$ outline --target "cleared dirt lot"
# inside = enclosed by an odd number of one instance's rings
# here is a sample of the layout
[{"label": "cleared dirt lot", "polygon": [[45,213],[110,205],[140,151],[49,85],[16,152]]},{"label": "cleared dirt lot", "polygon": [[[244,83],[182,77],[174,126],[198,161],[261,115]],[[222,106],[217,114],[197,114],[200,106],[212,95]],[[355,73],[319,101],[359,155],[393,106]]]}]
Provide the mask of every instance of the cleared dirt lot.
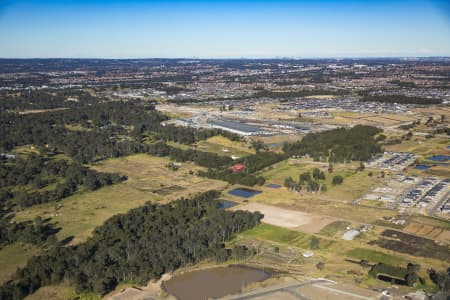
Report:
[{"label": "cleared dirt lot", "polygon": [[405,231],[414,234],[433,239],[447,243],[450,243],[450,231],[443,228],[425,224],[415,223],[417,222],[413,222],[406,226],[404,230]]},{"label": "cleared dirt lot", "polygon": [[319,216],[299,211],[291,210],[269,205],[258,203],[246,203],[233,207],[234,210],[246,210],[252,212],[258,211],[264,214],[263,222],[269,224],[287,228],[292,228],[301,230],[308,233],[317,233],[325,226],[337,220],[333,218],[325,216]]}]

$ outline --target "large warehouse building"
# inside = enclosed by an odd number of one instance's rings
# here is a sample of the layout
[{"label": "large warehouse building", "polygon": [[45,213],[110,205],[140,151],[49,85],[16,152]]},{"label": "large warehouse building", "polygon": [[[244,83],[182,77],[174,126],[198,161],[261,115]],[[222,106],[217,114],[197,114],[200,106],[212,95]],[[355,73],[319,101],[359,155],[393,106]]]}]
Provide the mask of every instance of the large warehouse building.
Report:
[{"label": "large warehouse building", "polygon": [[211,124],[212,128],[216,128],[232,132],[237,134],[246,136],[257,135],[265,135],[269,133],[257,126],[248,124],[225,120],[214,120],[216,121],[211,121]]}]

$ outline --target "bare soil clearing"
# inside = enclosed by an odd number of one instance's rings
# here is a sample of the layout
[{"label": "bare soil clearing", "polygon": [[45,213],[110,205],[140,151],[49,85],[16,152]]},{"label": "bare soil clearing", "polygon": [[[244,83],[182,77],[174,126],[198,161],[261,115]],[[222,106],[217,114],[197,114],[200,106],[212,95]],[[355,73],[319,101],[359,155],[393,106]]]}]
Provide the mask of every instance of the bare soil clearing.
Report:
[{"label": "bare soil clearing", "polygon": [[252,212],[258,211],[264,214],[263,222],[269,224],[287,228],[297,229],[309,233],[317,233],[325,226],[337,220],[333,218],[325,216],[319,216],[299,211],[291,210],[269,205],[258,203],[247,203],[233,207],[233,210],[246,210]]},{"label": "bare soil clearing", "polygon": [[404,228],[404,231],[410,233],[437,240],[446,243],[450,244],[450,231],[440,227],[424,224],[413,222],[409,224]]}]

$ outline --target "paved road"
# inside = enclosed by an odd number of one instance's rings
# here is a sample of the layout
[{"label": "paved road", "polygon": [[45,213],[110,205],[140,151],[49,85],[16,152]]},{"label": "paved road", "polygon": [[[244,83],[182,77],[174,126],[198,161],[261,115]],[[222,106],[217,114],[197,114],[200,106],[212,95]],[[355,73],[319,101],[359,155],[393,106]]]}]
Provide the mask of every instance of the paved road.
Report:
[{"label": "paved road", "polygon": [[331,287],[325,286],[321,286],[319,285],[315,287],[328,290],[335,292],[349,296],[353,298],[356,298],[366,300],[373,300],[373,298],[371,298],[363,296],[349,292],[344,291],[337,289],[335,289]]},{"label": "paved road", "polygon": [[297,289],[305,286],[317,284],[334,283],[334,282],[329,280],[323,279],[316,279],[318,280],[313,280],[301,283],[297,283],[280,286],[273,287],[262,289],[244,294],[245,295],[240,295],[229,297],[223,298],[229,300],[244,300],[253,299],[259,297],[273,294],[279,292],[286,292],[291,294],[301,300],[309,300],[309,299],[299,294],[296,290]]},{"label": "paved road", "polygon": [[439,213],[440,211],[440,207],[449,199],[450,195],[450,191],[448,191],[442,198],[442,199],[437,202],[436,205],[435,205],[429,210],[429,214],[431,215],[435,213],[435,212]]}]

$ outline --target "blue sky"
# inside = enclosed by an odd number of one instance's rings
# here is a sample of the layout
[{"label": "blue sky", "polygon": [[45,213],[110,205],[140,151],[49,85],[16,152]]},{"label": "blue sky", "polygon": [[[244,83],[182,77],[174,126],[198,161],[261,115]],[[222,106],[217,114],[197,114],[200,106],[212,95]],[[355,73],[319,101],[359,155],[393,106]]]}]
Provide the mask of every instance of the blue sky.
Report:
[{"label": "blue sky", "polygon": [[450,56],[450,7],[447,1],[418,0],[402,1],[355,1],[345,0],[287,1],[283,0],[249,1],[146,1],[102,0],[80,1],[32,0],[26,1],[0,0],[0,57],[90,57],[113,58],[184,57],[255,57],[358,57],[391,56]]}]

